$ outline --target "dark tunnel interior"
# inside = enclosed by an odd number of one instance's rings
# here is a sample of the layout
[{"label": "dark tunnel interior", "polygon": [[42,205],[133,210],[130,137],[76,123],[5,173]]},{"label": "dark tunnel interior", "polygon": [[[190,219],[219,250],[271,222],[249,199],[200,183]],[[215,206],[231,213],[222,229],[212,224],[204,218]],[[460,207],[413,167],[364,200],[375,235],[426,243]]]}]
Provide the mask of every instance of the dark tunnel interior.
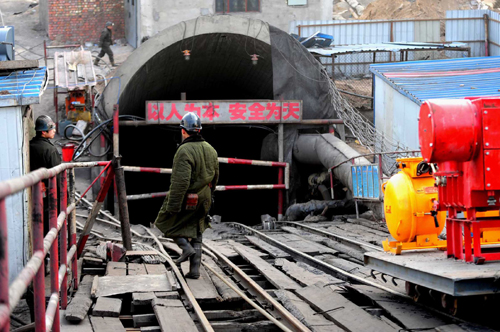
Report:
[{"label": "dark tunnel interior", "polygon": [[[245,36],[233,34],[207,34],[190,38],[166,48],[154,56],[137,71],[121,95],[120,102],[120,113],[144,117],[146,100],[180,100],[181,93],[185,93],[188,100],[274,99],[271,53],[270,45]],[[180,141],[180,132],[177,126],[146,126],[144,127],[121,127],[120,132],[120,147],[123,158],[123,165],[171,168],[177,145]],[[274,190],[260,190],[256,191],[236,191],[216,192],[215,197],[215,204],[210,214],[222,215],[222,221],[236,221],[248,224],[256,224],[260,222],[260,215],[267,213],[277,217],[278,205],[278,192]],[[260,155],[263,138],[271,132],[276,131],[275,127],[252,126],[204,125],[202,132],[203,136],[217,150],[220,157],[227,157],[247,159],[261,159]],[[275,184],[278,180],[278,170],[274,168],[253,166],[220,164],[220,185],[266,184]],[[167,191],[170,183],[169,174],[126,173],[127,195]],[[164,198],[155,198],[128,202],[131,222],[147,225],[155,219]],[[186,62],[181,50],[192,49],[190,60]],[[258,64],[253,66],[250,54],[259,54]]]}]

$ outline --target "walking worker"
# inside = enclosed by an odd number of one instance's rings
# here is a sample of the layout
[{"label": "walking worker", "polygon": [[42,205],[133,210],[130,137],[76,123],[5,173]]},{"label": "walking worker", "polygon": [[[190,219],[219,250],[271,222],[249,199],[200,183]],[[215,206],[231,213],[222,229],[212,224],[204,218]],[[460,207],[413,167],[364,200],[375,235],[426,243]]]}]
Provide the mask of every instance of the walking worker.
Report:
[{"label": "walking worker", "polygon": [[97,66],[101,58],[106,54],[108,55],[110,62],[112,66],[116,66],[114,62],[114,56],[110,46],[113,44],[112,37],[112,31],[114,24],[114,23],[108,21],[105,28],[101,33],[99,44],[99,47],[101,47],[101,50],[94,62],[94,66],[95,64]]},{"label": "walking worker", "polygon": [[182,141],[174,157],[172,171],[170,188],[154,224],[168,237],[173,238],[176,243],[182,250],[182,254],[176,261],[176,265],[190,258],[190,272],[184,276],[187,278],[198,279],[200,275],[200,269],[202,250],[202,235],[206,228],[210,227],[208,214],[212,200],[212,196],[218,182],[219,170],[218,156],[216,150],[201,137],[201,119],[194,113],[188,113],[182,119],[180,125],[182,136]]}]

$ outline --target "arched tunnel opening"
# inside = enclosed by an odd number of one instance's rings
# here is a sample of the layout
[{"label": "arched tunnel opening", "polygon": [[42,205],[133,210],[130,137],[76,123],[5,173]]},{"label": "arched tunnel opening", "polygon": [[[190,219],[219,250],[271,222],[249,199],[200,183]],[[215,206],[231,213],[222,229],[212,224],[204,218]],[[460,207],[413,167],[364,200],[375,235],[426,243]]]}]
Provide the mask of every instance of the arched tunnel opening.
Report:
[{"label": "arched tunnel opening", "polygon": [[[170,28],[142,44],[118,70],[116,75],[120,80],[111,81],[104,92],[101,103],[109,116],[118,94],[121,115],[146,116],[146,101],[179,101],[183,95],[188,101],[247,100],[303,100],[304,117],[313,119],[333,117],[331,106],[324,108],[328,90],[323,86],[318,88],[320,72],[318,63],[305,49],[286,33],[262,22],[243,18],[219,17],[202,17]],[[120,153],[122,157],[122,165],[170,168],[181,137],[179,126],[157,125],[142,126],[120,126]],[[277,125],[249,124],[227,125],[215,125],[203,124],[202,136],[217,150],[219,157],[261,160],[262,147],[266,137],[273,135],[277,137]],[[272,190],[217,192],[211,214],[221,215],[223,221],[236,221],[248,224],[258,224],[263,213],[278,217],[278,190]],[[221,164],[219,185],[278,184],[278,168]],[[168,191],[171,177],[166,174],[126,173],[127,195]],[[155,220],[164,198],[129,201],[129,211],[131,222],[147,225]],[[295,135],[285,135],[286,162],[291,162],[291,151]],[[296,73],[299,66],[309,75],[316,78],[306,80]],[[190,59],[186,60],[182,50],[190,50]],[[252,54],[258,54],[257,64],[252,62]]]}]

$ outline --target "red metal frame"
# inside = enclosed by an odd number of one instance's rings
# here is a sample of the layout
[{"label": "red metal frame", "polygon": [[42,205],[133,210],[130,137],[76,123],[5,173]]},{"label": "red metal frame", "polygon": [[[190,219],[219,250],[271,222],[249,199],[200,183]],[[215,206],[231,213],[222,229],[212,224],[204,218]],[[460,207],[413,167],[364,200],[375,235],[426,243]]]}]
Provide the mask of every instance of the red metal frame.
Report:
[{"label": "red metal frame", "polygon": [[[35,331],[42,331],[52,330],[56,332],[60,331],[59,316],[59,298],[63,309],[67,307],[67,266],[71,264],[73,273],[75,289],[78,284],[78,277],[76,255],[76,222],[74,197],[74,167],[88,167],[107,166],[110,162],[90,162],[88,163],[66,163],[47,170],[43,168],[30,173],[22,177],[0,182],[0,332],[8,331],[10,327],[10,312],[16,306],[29,285],[33,281],[34,291]],[[9,287],[8,266],[9,262],[7,236],[6,197],[30,187],[32,188],[32,231],[33,255]],[[45,305],[45,265],[44,260],[50,248],[51,296],[47,309]],[[48,180],[49,231],[44,238],[44,208],[43,203],[42,180]],[[57,174],[60,174],[60,205],[61,211],[58,216]],[[70,231],[70,249],[68,252],[67,219],[69,214],[71,222]],[[69,170],[69,186],[71,194],[71,204],[67,206],[68,187],[67,170]],[[60,246],[57,240],[60,234]],[[59,247],[61,251],[59,261]]]}]

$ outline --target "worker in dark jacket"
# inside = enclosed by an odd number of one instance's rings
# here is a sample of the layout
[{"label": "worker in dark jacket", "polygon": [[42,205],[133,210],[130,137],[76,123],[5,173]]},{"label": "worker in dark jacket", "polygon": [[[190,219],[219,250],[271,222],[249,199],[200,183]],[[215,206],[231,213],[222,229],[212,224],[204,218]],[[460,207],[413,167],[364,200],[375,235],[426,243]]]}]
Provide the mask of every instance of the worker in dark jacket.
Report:
[{"label": "worker in dark jacket", "polygon": [[106,54],[108,55],[110,62],[112,66],[116,66],[114,62],[114,56],[110,46],[113,44],[112,37],[112,30],[114,25],[115,24],[111,22],[107,22],[105,28],[102,32],[100,37],[99,46],[101,50],[94,62],[95,63],[93,64],[97,66],[101,58]]},{"label": "worker in dark jacket", "polygon": [[[36,119],[35,126],[36,135],[30,142],[30,170],[33,171],[42,167],[49,169],[58,165],[61,164],[61,158],[56,148],[50,140],[54,138],[56,129],[55,124],[49,116],[45,115],[41,115]],[[48,204],[47,195],[44,193],[44,236],[49,231]],[[48,181],[44,179],[43,186],[46,192]]]},{"label": "worker in dark jacket", "polygon": [[199,270],[201,262],[202,244],[202,234],[209,225],[207,218],[212,200],[212,195],[216,187],[219,175],[219,164],[216,150],[202,138],[200,132],[202,128],[200,119],[195,113],[188,113],[182,118],[180,126],[183,140],[174,157],[170,188],[169,192],[160,210],[155,222],[156,226],[168,237],[172,237],[182,250],[182,254],[176,262],[178,264],[190,258],[190,272],[184,277],[198,279],[200,275]]}]

